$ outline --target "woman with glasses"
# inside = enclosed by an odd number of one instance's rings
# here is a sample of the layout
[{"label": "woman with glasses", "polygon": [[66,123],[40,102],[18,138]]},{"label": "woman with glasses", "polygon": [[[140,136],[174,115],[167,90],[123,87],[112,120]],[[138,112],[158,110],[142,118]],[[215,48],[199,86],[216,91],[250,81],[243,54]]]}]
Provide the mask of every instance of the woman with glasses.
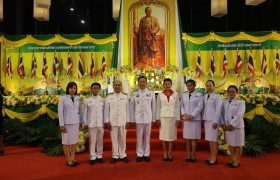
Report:
[{"label": "woman with glasses", "polygon": [[229,146],[230,154],[232,159],[231,162],[230,162],[226,164],[232,168],[236,168],[239,167],[240,163],[240,159],[242,154],[242,146],[244,146],[245,136],[244,123],[243,118],[245,111],[245,101],[237,98],[238,89],[235,85],[230,85],[227,90],[228,98],[224,100],[223,99],[222,108],[222,114],[223,128],[225,132],[225,136],[226,142]]}]

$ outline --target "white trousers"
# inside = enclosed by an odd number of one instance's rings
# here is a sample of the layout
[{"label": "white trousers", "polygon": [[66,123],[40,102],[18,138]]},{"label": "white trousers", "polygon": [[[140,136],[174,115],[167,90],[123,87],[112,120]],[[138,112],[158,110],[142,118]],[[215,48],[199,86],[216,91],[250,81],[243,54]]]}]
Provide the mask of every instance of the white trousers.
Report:
[{"label": "white trousers", "polygon": [[96,127],[92,128],[88,128],[89,135],[90,151],[90,160],[95,160],[97,158],[102,158],[103,150],[103,142],[104,128],[102,127]]},{"label": "white trousers", "polygon": [[146,156],[150,156],[150,141],[151,127],[151,123],[141,124],[136,123],[136,133],[137,137],[136,150],[137,156],[141,157]]},{"label": "white trousers", "polygon": [[125,126],[113,126],[112,128],[111,126],[110,136],[111,134],[112,148],[112,157],[117,159],[126,157],[126,130]]}]

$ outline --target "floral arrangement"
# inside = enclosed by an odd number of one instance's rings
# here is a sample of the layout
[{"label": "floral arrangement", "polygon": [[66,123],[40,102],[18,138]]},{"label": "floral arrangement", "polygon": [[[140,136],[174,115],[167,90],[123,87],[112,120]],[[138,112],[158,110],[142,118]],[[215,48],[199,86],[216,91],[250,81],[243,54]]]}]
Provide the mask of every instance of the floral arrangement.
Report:
[{"label": "floral arrangement", "polygon": [[135,76],[141,76],[142,72],[142,70],[138,68],[135,68],[134,71]]},{"label": "floral arrangement", "polygon": [[229,148],[229,147],[226,143],[225,141],[224,132],[222,128],[220,126],[219,131],[219,136],[218,145],[218,149],[224,153],[224,154],[229,155],[230,155]]},{"label": "floral arrangement", "polygon": [[167,72],[174,73],[178,73],[179,72],[179,68],[177,66],[173,65],[168,65],[167,70]]},{"label": "floral arrangement", "polygon": [[163,85],[160,83],[158,84],[154,82],[148,84],[148,89],[152,89],[154,91],[162,91],[163,89]]},{"label": "floral arrangement", "polygon": [[280,100],[279,96],[278,96],[274,94],[262,94],[248,95],[240,94],[239,97],[244,100],[247,104],[253,104],[274,105],[280,104]]},{"label": "floral arrangement", "polygon": [[86,145],[86,141],[88,138],[88,132],[86,128],[84,127],[86,126],[82,126],[82,129],[79,133],[79,140],[76,146],[76,152],[79,153],[83,152],[85,149],[86,147],[85,143]]},{"label": "floral arrangement", "polygon": [[[60,95],[46,95],[36,96],[38,95],[32,96],[21,96],[15,95],[17,96],[4,96],[3,106],[9,107],[13,106],[13,107],[17,106],[22,107],[22,106],[35,105],[56,105],[57,107],[59,100]],[[88,97],[89,97],[89,95],[83,96],[85,95],[80,95],[81,103],[83,104],[84,99]]]},{"label": "floral arrangement", "polygon": [[164,67],[160,68],[161,67],[157,65],[155,69],[155,74],[159,76],[166,74],[165,73],[165,68]]},{"label": "floral arrangement", "polygon": [[145,70],[149,73],[151,73],[153,69],[151,65],[148,65],[147,70]]},{"label": "floral arrangement", "polygon": [[106,68],[104,73],[106,77],[111,77],[111,76],[115,77],[119,75],[119,71],[115,68]]},{"label": "floral arrangement", "polygon": [[120,71],[121,73],[125,73],[130,74],[132,71],[131,67],[128,65],[123,65],[122,67],[121,65]]},{"label": "floral arrangement", "polygon": [[14,106],[12,107],[19,106],[35,105],[48,104],[58,105],[59,97],[61,96],[57,95],[46,95],[36,96],[38,95],[32,96],[21,96],[15,95],[17,96],[4,96],[4,100],[3,104],[6,106]]},{"label": "floral arrangement", "polygon": [[181,72],[181,75],[184,76],[191,76],[192,77],[196,75],[196,71],[193,69],[189,67],[186,67],[188,68],[184,68]]}]

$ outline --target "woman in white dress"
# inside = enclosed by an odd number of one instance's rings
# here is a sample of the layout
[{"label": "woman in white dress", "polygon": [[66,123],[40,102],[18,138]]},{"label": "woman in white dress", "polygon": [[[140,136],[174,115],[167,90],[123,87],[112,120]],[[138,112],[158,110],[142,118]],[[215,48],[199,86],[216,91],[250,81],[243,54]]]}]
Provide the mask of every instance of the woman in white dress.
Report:
[{"label": "woman in white dress", "polygon": [[64,152],[66,159],[66,165],[70,167],[74,167],[78,165],[78,163],[75,159],[75,155],[76,145],[79,139],[79,128],[81,123],[83,122],[82,117],[83,117],[82,113],[82,109],[80,99],[77,95],[77,84],[74,82],[69,82],[66,88],[66,95],[60,97],[58,107],[59,121],[60,129],[62,137],[62,141]]},{"label": "woman in white dress", "polygon": [[241,99],[237,99],[236,97],[238,92],[238,88],[234,85],[230,85],[227,90],[228,98],[223,100],[222,107],[222,119],[224,126],[223,126],[225,133],[225,138],[226,142],[229,146],[230,154],[232,159],[231,162],[230,162],[226,164],[232,168],[236,168],[239,167],[241,155],[242,155],[242,146],[244,146],[245,141],[245,137],[244,122],[243,118],[245,111],[245,101]]},{"label": "woman in white dress", "polygon": [[197,146],[197,140],[201,139],[201,118],[202,120],[201,114],[203,107],[203,98],[201,94],[202,93],[195,92],[195,88],[196,84],[194,80],[190,79],[186,82],[187,89],[188,91],[183,93],[182,95],[181,108],[181,113],[183,117],[183,136],[185,140],[186,138],[186,147],[187,153],[186,162],[196,162],[196,156],[195,154]]},{"label": "woman in white dress", "polygon": [[204,96],[204,100],[203,98],[204,104],[203,115],[205,134],[205,141],[209,141],[210,151],[210,158],[205,162],[209,165],[213,165],[217,164],[218,143],[219,131],[220,120],[222,105],[222,99],[220,95],[214,92],[215,84],[213,80],[208,80],[206,83],[206,89],[207,93]]},{"label": "woman in white dress", "polygon": [[177,128],[180,118],[180,109],[179,98],[177,93],[172,91],[171,86],[172,88],[172,80],[168,78],[167,78],[165,79],[164,80],[164,90],[163,92],[158,94],[157,99],[157,107],[156,116],[157,122],[160,128],[159,139],[162,140],[163,147],[164,151],[164,161],[172,161],[173,159],[172,155],[171,154],[173,143],[177,138]]}]

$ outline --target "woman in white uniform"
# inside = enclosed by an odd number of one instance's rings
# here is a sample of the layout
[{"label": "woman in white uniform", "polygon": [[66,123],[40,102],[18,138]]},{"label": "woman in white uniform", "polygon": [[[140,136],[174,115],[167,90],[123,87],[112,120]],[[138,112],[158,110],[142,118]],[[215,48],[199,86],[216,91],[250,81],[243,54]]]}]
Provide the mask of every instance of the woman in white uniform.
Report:
[{"label": "woman in white uniform", "polygon": [[70,167],[74,167],[78,165],[78,163],[75,159],[75,155],[76,145],[79,139],[79,132],[80,122],[81,124],[83,122],[82,117],[82,109],[80,99],[77,95],[77,84],[74,82],[69,82],[66,88],[66,95],[60,97],[58,107],[59,121],[60,129],[62,137],[62,141],[64,152],[66,159],[66,165]]},{"label": "woman in white uniform", "polygon": [[205,134],[205,141],[209,141],[210,151],[210,158],[205,162],[209,165],[213,165],[217,164],[218,143],[219,131],[220,120],[222,105],[222,99],[220,95],[214,92],[214,90],[215,84],[213,80],[208,80],[206,83],[206,89],[207,93],[204,96],[204,100],[203,98],[204,104],[203,115]]},{"label": "woman in white uniform", "polygon": [[244,146],[245,136],[244,123],[243,118],[245,111],[245,101],[240,99],[236,98],[238,92],[238,88],[234,85],[230,85],[227,90],[228,95],[227,99],[223,100],[222,107],[222,118],[224,126],[223,127],[225,132],[225,136],[226,142],[229,146],[229,148],[232,160],[227,165],[233,168],[235,168],[239,167],[240,160],[242,153],[242,146]]},{"label": "woman in white uniform", "polygon": [[159,138],[162,142],[164,151],[164,156],[163,160],[166,161],[172,161],[173,159],[172,155],[171,154],[173,143],[177,138],[177,127],[179,123],[180,117],[180,109],[179,98],[177,93],[172,91],[171,89],[172,85],[172,81],[170,78],[166,78],[165,80],[164,78],[164,90],[163,92],[158,94],[157,99],[157,106],[156,116],[157,122],[160,127],[160,131]]},{"label": "woman in white uniform", "polygon": [[187,156],[186,161],[189,162],[197,162],[195,154],[197,146],[197,140],[202,138],[201,137],[201,118],[202,120],[201,114],[203,107],[203,98],[201,94],[197,92],[195,92],[195,88],[196,84],[194,80],[190,79],[186,82],[187,89],[188,91],[183,93],[182,98],[181,107],[181,111],[183,118],[183,136],[186,140],[186,144]]}]

